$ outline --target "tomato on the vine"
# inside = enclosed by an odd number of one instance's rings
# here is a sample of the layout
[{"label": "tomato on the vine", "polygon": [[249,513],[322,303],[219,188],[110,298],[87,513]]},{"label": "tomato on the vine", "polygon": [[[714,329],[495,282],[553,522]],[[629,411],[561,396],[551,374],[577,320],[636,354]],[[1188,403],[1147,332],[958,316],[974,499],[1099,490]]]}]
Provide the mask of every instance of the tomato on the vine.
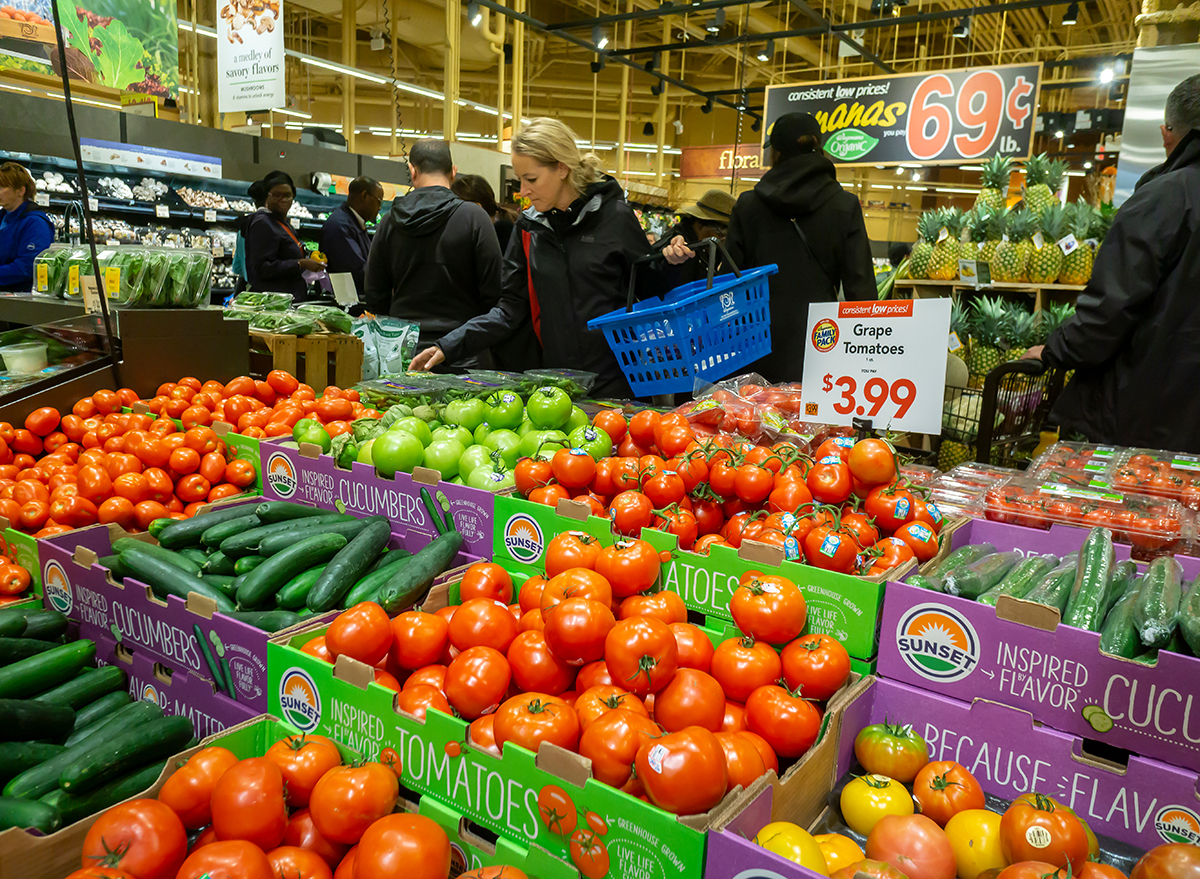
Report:
[{"label": "tomato on the vine", "polygon": [[890,483],[896,476],[896,459],[894,449],[883,439],[867,438],[855,443],[849,452],[847,463],[853,476],[865,485],[872,486]]},{"label": "tomato on the vine", "polygon": [[656,509],[679,503],[684,497],[686,493],[686,486],[684,480],[677,473],[663,468],[644,481],[642,491]]},{"label": "tomato on the vine", "polygon": [[848,466],[838,456],[825,456],[818,459],[816,464],[809,470],[806,479],[806,484],[814,500],[821,503],[840,505],[849,498],[851,491],[851,478]]},{"label": "tomato on the vine", "polygon": [[912,521],[903,525],[896,531],[894,536],[904,541],[912,550],[918,561],[923,562],[928,561],[938,554],[939,546],[937,535],[933,529],[924,522]]},{"label": "tomato on the vine", "polygon": [[642,529],[650,526],[653,516],[654,505],[646,495],[639,491],[627,490],[621,492],[614,497],[610,505],[610,515],[615,529],[623,535],[637,537]]},{"label": "tomato on the vine", "polygon": [[774,486],[774,473],[769,469],[759,464],[745,463],[736,468],[734,483],[734,492],[737,497],[747,504],[757,505],[765,500],[771,493]]},{"label": "tomato on the vine", "polygon": [[893,532],[900,528],[910,517],[913,507],[913,496],[907,489],[895,484],[875,486],[868,494],[864,502],[864,508],[869,516],[874,518],[879,528],[887,532]]},{"label": "tomato on the vine", "polygon": [[849,573],[853,571],[860,549],[853,534],[845,530],[835,528],[829,525],[822,525],[813,529],[803,538],[804,557],[812,566],[842,573]]}]

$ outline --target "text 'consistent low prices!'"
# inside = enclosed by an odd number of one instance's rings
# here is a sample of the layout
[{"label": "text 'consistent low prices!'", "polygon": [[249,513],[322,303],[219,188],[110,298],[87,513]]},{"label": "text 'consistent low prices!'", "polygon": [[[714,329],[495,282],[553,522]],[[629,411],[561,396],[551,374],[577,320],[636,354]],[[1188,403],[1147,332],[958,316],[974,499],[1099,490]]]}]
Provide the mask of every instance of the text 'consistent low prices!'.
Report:
[{"label": "text 'consistent low prices!'", "polygon": [[855,418],[871,419],[873,428],[937,434],[941,429],[947,353],[944,343],[934,342],[948,337],[951,302],[945,299],[822,303],[810,305],[803,378],[803,412],[806,420],[849,426]]}]

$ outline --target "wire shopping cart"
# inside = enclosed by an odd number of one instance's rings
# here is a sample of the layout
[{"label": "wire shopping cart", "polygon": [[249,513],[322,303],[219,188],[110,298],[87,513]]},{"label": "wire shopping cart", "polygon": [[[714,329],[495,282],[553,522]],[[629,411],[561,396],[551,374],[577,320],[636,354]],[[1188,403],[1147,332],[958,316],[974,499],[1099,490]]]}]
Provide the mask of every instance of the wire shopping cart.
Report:
[{"label": "wire shopping cart", "polygon": [[[712,382],[731,375],[771,351],[768,276],[779,271],[775,265],[739,271],[718,239],[707,239],[699,244],[708,248],[708,279],[680,286],[661,298],[655,297],[635,303],[637,267],[662,256],[656,253],[635,261],[631,274],[626,308],[588,321],[588,328],[602,330],[635,395],[640,397],[693,391],[697,379]],[[714,276],[717,250],[734,273]]]}]

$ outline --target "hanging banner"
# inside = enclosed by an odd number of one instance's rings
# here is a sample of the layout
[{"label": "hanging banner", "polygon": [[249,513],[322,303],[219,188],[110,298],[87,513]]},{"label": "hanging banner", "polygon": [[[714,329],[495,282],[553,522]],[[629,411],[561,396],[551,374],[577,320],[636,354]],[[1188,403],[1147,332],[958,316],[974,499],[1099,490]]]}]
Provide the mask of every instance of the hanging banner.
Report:
[{"label": "hanging banner", "polygon": [[908,74],[772,86],[766,87],[764,138],[776,119],[789,112],[809,112],[819,120],[825,137],[824,150],[835,163],[848,165],[947,164],[982,161],[998,154],[1027,159],[1032,151],[1041,68],[1041,63]]},{"label": "hanging banner", "polygon": [[281,10],[282,0],[218,0],[217,53],[219,83],[218,112],[253,112],[286,107],[283,28]]}]

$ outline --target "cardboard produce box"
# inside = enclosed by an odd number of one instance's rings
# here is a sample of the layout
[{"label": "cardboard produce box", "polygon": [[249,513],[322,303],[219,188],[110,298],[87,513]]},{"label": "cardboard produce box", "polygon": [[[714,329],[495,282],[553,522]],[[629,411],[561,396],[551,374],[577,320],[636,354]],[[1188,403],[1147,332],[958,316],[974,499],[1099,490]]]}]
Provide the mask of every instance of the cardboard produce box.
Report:
[{"label": "cardboard produce box", "polygon": [[30,588],[20,596],[14,596],[20,600],[31,598],[41,598],[43,594],[42,581],[38,549],[38,541],[31,535],[11,527],[7,519],[0,515],[0,553],[9,557],[16,563],[27,569],[30,574]]},{"label": "cardboard produce box", "polygon": [[[1001,597],[995,608],[974,601],[890,582],[882,620],[878,672],[884,676],[958,699],[987,698],[1028,711],[1034,719],[1050,727],[1194,770],[1200,769],[1200,659],[1163,650],[1153,666],[1099,652],[1099,633],[1062,625],[1057,610],[1023,600]],[[1078,550],[1089,531],[1063,527],[1043,531],[976,519],[953,534],[953,548],[969,543],[991,542],[999,550],[1019,549],[1027,553],[1065,555]],[[1178,556],[1187,581],[1200,576],[1200,560]],[[1129,546],[1113,545],[1118,562],[1129,557]]]}]

